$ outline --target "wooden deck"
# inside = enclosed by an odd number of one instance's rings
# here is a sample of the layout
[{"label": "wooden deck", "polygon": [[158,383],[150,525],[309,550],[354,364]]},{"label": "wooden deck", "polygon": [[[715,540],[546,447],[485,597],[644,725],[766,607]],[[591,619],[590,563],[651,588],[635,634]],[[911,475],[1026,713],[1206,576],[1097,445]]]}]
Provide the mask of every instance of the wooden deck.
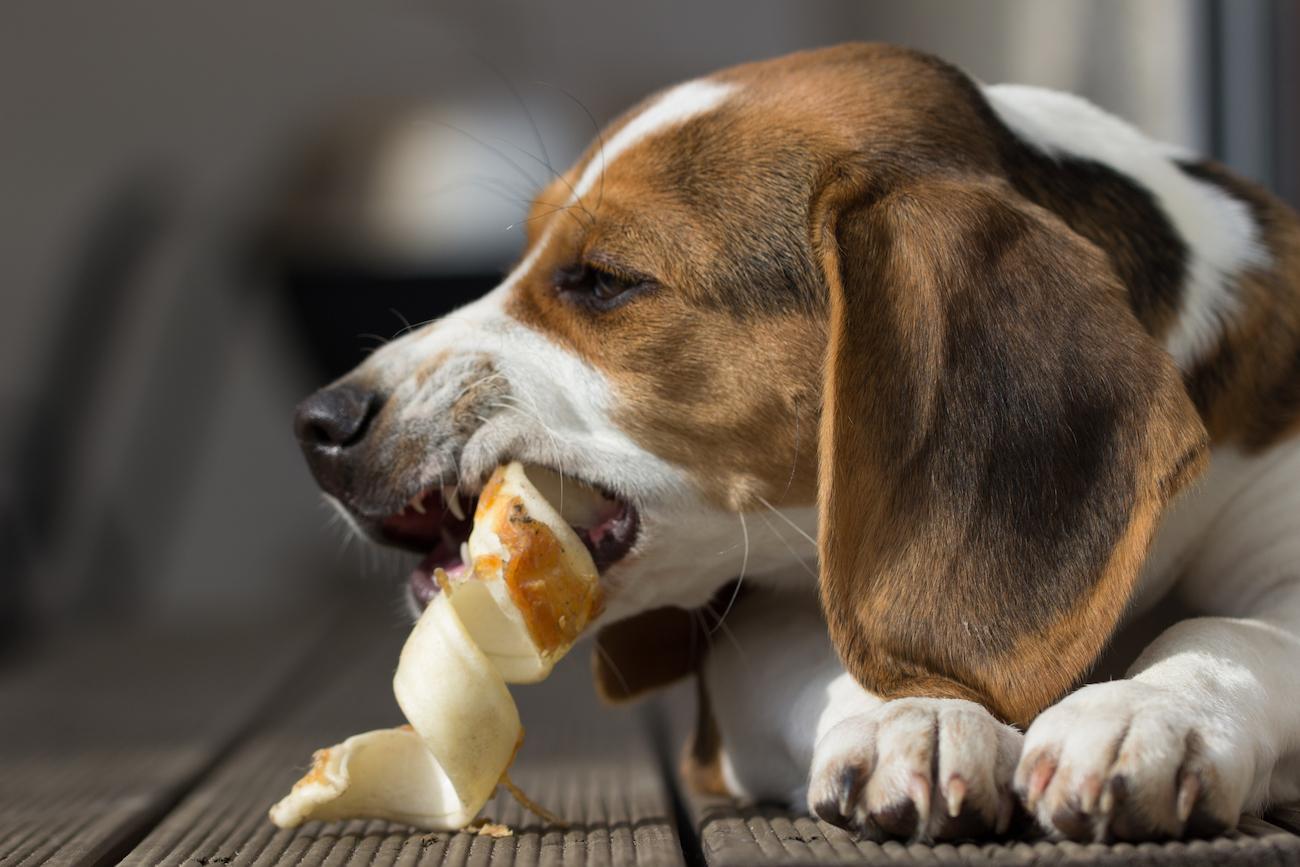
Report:
[{"label": "wooden deck", "polygon": [[927,846],[866,842],[803,815],[692,797],[675,780],[674,710],[662,703],[618,710],[599,707],[589,686],[583,654],[574,654],[545,685],[514,689],[527,730],[527,742],[511,775],[530,795],[571,822],[568,828],[550,827],[500,796],[485,813],[515,831],[509,838],[422,832],[385,822],[311,823],[289,832],[275,829],[265,812],[302,772],[313,749],[365,729],[401,722],[388,683],[406,627],[397,615],[351,605],[347,616],[328,614],[257,628],[142,634],[108,630],[48,641],[0,667],[0,865],[70,864],[197,865],[684,865],[723,867],[840,863],[1103,864],[1300,864],[1300,810],[1278,810],[1264,820],[1246,819],[1239,832],[1218,840],[1160,845],[1085,846],[1039,842]]}]

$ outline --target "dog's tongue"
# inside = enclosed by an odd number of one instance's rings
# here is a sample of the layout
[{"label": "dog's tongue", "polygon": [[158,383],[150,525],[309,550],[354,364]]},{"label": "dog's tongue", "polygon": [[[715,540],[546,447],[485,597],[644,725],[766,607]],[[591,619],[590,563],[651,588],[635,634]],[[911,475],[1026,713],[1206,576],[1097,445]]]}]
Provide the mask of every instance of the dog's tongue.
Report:
[{"label": "dog's tongue", "polygon": [[465,562],[463,550],[460,546],[454,545],[450,539],[444,539],[418,563],[409,577],[410,590],[421,609],[426,606],[441,590],[434,574],[437,569],[442,569],[447,573],[447,577],[453,580],[460,579],[469,567]]},{"label": "dog's tongue", "polygon": [[410,591],[421,610],[440,592],[440,588],[434,576],[434,570],[438,568],[439,564],[433,553],[421,560],[412,572],[409,578]]}]

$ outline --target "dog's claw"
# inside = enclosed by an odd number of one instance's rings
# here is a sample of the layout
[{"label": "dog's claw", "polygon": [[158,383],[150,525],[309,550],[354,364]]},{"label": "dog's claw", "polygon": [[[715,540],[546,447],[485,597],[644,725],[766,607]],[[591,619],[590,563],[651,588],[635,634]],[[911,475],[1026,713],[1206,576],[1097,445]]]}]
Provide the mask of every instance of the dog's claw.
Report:
[{"label": "dog's claw", "polygon": [[949,817],[956,818],[960,813],[967,789],[965,781],[959,776],[953,775],[947,783],[946,804]]},{"label": "dog's claw", "polygon": [[1025,796],[1026,807],[1033,812],[1056,772],[1055,762],[1046,756],[1040,756],[1033,768],[1029,776]]},{"label": "dog's claw", "polygon": [[913,774],[908,784],[908,794],[916,808],[917,815],[916,824],[917,834],[922,834],[929,825],[931,806],[931,786],[928,777],[917,774]]},{"label": "dog's claw", "polygon": [[1176,806],[1176,810],[1179,822],[1184,825],[1188,822],[1200,793],[1201,787],[1199,777],[1194,773],[1184,772],[1181,777]]},{"label": "dog's claw", "polygon": [[1005,791],[999,796],[995,824],[995,833],[1000,836],[1008,832],[1013,816],[1015,804],[1012,796],[1009,791]]},{"label": "dog's claw", "polygon": [[1094,773],[1086,777],[1080,785],[1080,791],[1079,795],[1081,808],[1084,813],[1090,814],[1095,811],[1102,789],[1102,782],[1099,776]]}]

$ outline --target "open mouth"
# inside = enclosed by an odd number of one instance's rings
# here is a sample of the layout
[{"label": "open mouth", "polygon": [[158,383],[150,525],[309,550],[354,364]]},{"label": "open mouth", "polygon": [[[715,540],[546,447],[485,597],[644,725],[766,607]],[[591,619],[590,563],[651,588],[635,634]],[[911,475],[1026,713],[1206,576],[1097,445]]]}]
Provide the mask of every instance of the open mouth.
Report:
[{"label": "open mouth", "polygon": [[[401,511],[386,518],[379,525],[385,542],[425,554],[410,576],[410,592],[417,606],[422,610],[440,590],[433,574],[441,567],[452,578],[460,577],[469,566],[467,548],[479,495],[453,486],[435,486],[412,499]],[[525,468],[531,482],[569,524],[587,548],[601,574],[625,557],[636,541],[639,525],[638,513],[631,504],[586,482],[559,474],[547,468],[531,465]]]}]

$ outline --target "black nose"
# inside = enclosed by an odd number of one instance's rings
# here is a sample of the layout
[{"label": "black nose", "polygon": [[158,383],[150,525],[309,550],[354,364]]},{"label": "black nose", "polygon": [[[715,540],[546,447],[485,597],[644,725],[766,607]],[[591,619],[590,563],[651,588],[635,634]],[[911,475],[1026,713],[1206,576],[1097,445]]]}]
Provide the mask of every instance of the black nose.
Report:
[{"label": "black nose", "polygon": [[362,439],[381,402],[378,393],[353,386],[345,385],[318,390],[296,408],[294,429],[298,439],[304,449],[350,446]]},{"label": "black nose", "polygon": [[353,385],[341,385],[323,389],[311,395],[298,406],[295,413],[294,430],[312,471],[317,480],[326,491],[335,495],[345,495],[350,475],[351,447],[361,442],[383,403],[382,397],[378,392]]}]

